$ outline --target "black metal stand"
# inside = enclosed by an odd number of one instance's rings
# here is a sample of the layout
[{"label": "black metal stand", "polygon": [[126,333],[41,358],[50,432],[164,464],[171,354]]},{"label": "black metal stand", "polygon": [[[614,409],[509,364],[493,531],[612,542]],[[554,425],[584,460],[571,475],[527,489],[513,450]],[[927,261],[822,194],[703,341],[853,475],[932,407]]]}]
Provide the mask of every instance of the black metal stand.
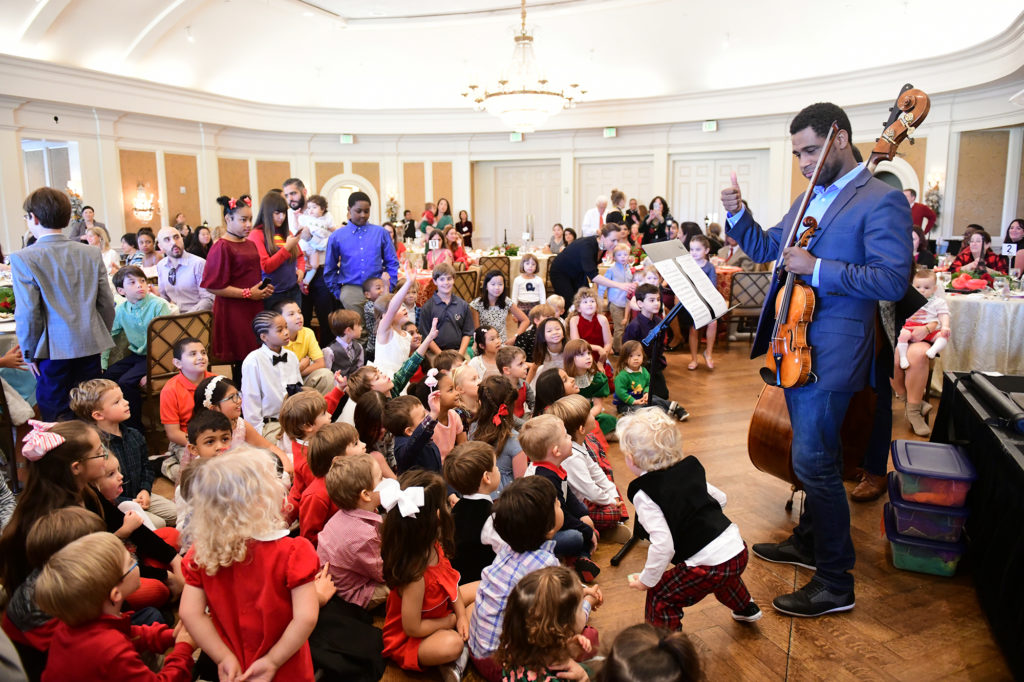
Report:
[{"label": "black metal stand", "polygon": [[[682,303],[677,302],[675,306],[666,314],[664,318],[655,325],[641,343],[650,349],[650,369],[651,381],[648,386],[647,397],[648,405],[651,405],[651,387],[653,380],[656,359],[663,331],[684,307]],[[622,560],[638,541],[637,535],[633,534],[610,560],[611,566],[618,566]],[[634,513],[634,525],[635,523],[635,511]]]}]

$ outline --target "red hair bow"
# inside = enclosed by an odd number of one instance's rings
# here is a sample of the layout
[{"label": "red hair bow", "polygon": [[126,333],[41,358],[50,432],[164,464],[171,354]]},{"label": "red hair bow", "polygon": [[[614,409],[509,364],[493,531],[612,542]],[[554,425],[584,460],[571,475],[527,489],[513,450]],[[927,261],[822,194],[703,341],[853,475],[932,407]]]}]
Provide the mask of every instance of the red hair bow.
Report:
[{"label": "red hair bow", "polygon": [[492,420],[493,424],[496,426],[500,425],[501,421],[501,417],[508,416],[509,412],[508,407],[504,404],[500,406]]},{"label": "red hair bow", "polygon": [[[236,209],[238,200],[234,198],[230,198],[228,203],[230,211]],[[246,206],[251,207],[251,200],[249,197],[245,197],[241,200]]]}]

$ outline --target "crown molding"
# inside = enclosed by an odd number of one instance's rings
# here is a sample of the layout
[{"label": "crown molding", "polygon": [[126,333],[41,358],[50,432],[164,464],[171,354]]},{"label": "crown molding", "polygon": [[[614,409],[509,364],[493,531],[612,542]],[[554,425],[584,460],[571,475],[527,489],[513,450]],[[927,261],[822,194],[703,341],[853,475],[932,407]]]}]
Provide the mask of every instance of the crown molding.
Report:
[{"label": "crown molding", "polygon": [[[1,100],[52,102],[165,118],[200,122],[230,129],[316,134],[397,135],[454,135],[508,133],[496,117],[467,109],[435,109],[355,110],[293,107],[248,101],[133,78],[8,55],[0,55]],[[982,44],[940,57],[801,81],[775,83],[734,90],[705,91],[667,97],[589,102],[554,116],[541,132],[614,126],[640,126],[790,114],[812,101],[832,100],[845,107],[889,101],[902,83],[909,81],[931,95],[978,87],[1012,76],[1021,69],[1020,55],[1024,53],[1024,12],[1005,31]]]}]

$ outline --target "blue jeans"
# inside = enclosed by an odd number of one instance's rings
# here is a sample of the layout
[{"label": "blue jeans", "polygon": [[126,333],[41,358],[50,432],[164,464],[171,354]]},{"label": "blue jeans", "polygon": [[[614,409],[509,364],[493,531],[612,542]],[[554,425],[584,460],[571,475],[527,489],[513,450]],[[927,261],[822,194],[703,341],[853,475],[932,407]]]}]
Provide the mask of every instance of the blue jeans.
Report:
[{"label": "blue jeans", "polygon": [[583,534],[579,530],[571,529],[557,531],[553,539],[555,543],[554,554],[559,557],[570,557],[589,556],[589,549],[586,545]]},{"label": "blue jeans", "polygon": [[843,468],[840,429],[853,393],[822,390],[812,384],[798,388],[784,390],[793,430],[792,458],[796,475],[803,485],[806,494],[803,512],[793,534],[798,546],[815,554],[816,578],[831,590],[837,592],[852,591],[854,583],[851,571],[856,560],[850,532],[850,512],[842,477]]}]

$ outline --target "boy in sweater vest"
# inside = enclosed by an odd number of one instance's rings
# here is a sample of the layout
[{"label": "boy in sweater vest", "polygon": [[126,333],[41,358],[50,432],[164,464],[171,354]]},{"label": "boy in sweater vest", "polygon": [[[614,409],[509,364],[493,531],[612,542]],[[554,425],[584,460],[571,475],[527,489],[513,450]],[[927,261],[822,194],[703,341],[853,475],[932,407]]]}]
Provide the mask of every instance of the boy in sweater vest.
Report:
[{"label": "boy in sweater vest", "polygon": [[491,514],[492,503],[491,494],[498,490],[500,477],[494,450],[488,445],[480,441],[468,441],[454,447],[443,462],[443,475],[448,486],[459,492],[460,498],[451,511],[455,527],[455,554],[451,561],[454,568],[460,572],[460,585],[480,580],[481,571],[492,563],[495,557],[495,550],[489,542],[494,535]]},{"label": "boy in sweater vest", "polygon": [[637,477],[630,485],[627,493],[636,510],[634,534],[651,540],[644,571],[628,576],[629,587],[647,592],[645,618],[649,624],[671,630],[680,629],[684,607],[693,605],[710,593],[732,610],[734,620],[750,623],[761,618],[761,614],[740,577],[748,561],[748,551],[737,527],[721,512],[726,502],[726,495],[707,482],[704,469],[696,457],[683,455],[682,442],[674,420],[658,407],[641,409],[619,420],[616,430],[627,466]]}]

